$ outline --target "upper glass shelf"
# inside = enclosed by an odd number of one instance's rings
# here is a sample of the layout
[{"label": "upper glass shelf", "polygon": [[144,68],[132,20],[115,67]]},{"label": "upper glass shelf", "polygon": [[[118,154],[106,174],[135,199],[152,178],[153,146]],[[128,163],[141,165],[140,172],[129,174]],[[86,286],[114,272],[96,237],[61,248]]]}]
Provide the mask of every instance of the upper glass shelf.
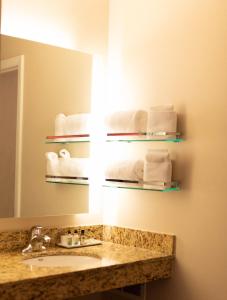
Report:
[{"label": "upper glass shelf", "polygon": [[[143,190],[154,191],[163,192],[178,191],[180,190],[179,183],[175,181],[172,182],[170,187],[166,187],[163,185],[153,185],[134,183],[128,183],[120,182],[114,181],[116,182],[106,180],[102,185],[103,187],[112,188],[124,189],[139,190]],[[56,176],[46,176],[46,182],[49,183],[67,184],[78,185],[89,185],[89,180],[87,179],[67,178],[63,178]]]},{"label": "upper glass shelf", "polygon": [[[180,133],[172,133],[161,132],[153,134],[145,133],[108,133],[105,138],[104,138],[106,142],[174,142],[176,143],[181,142],[184,140],[180,137]],[[47,136],[46,139],[46,144],[59,143],[63,144],[68,143],[73,143],[90,142],[90,135],[88,134],[82,134],[78,135],[74,135],[56,136]]]}]

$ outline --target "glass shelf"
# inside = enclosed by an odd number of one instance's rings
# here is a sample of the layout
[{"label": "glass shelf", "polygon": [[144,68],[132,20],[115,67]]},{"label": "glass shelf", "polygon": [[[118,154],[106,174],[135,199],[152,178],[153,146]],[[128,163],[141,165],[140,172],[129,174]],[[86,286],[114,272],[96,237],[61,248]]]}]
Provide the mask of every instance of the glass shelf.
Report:
[{"label": "glass shelf", "polygon": [[87,179],[80,179],[66,178],[56,177],[46,176],[46,182],[51,183],[67,184],[82,185],[89,185],[89,180]]},{"label": "glass shelf", "polygon": [[[179,133],[172,134],[172,135],[165,133],[154,134],[140,133],[108,133],[105,138],[106,142],[173,142],[178,143],[183,141],[182,137],[181,139]],[[90,135],[88,134],[83,134],[79,135],[75,135],[55,136],[47,136],[46,139],[46,143],[48,144],[59,143],[63,144],[68,143],[73,143],[90,142]]]},{"label": "glass shelf", "polygon": [[[102,185],[103,187],[108,188],[128,189],[135,190],[140,190],[155,191],[162,192],[179,191],[180,189],[178,182],[174,181],[171,183],[171,187],[158,186],[150,185],[146,185],[135,183],[129,183],[115,182],[105,181]],[[89,185],[89,180],[75,179],[62,178],[52,177],[46,177],[46,182],[49,183],[65,184],[80,185]]]}]

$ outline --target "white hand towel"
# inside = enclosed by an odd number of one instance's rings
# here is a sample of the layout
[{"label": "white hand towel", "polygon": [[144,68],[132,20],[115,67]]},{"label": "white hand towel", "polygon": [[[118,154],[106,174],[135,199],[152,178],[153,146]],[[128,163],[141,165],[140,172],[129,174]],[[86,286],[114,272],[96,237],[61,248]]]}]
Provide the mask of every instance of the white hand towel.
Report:
[{"label": "white hand towel", "polygon": [[65,124],[66,116],[63,114],[61,113],[57,115],[55,119],[55,136],[60,136],[65,135],[65,130],[64,132]]},{"label": "white hand towel", "polygon": [[[147,127],[147,132],[150,133],[166,132],[167,133],[175,133],[177,130],[177,115],[175,111],[173,110],[173,106],[171,105],[167,105],[165,106],[161,106],[151,107],[149,113]],[[170,136],[175,136],[174,134]]]},{"label": "white hand towel", "polygon": [[149,150],[146,156],[144,166],[144,181],[147,183],[151,183],[160,182],[169,183],[170,185],[172,178],[172,164],[169,155],[168,150],[155,150],[151,149],[153,150]]},{"label": "white hand towel", "polygon": [[144,164],[143,160],[123,160],[121,161],[113,162],[106,167],[105,172],[105,178],[108,179],[122,180],[131,181],[142,181],[143,177],[143,174]]},{"label": "white hand towel", "polygon": [[46,169],[47,175],[58,176],[60,176],[59,161],[57,154],[54,152],[47,152],[45,155],[47,159],[47,165]]},{"label": "white hand towel", "polygon": [[78,177],[84,177],[88,178],[89,176],[89,160],[85,158],[70,158],[64,159],[66,158],[61,158],[59,159],[60,163],[60,168],[61,176]]},{"label": "white hand towel", "polygon": [[147,124],[147,112],[142,110],[131,110],[127,111],[117,111],[110,114],[106,116],[105,120],[105,124],[107,133],[121,133],[146,132]]}]

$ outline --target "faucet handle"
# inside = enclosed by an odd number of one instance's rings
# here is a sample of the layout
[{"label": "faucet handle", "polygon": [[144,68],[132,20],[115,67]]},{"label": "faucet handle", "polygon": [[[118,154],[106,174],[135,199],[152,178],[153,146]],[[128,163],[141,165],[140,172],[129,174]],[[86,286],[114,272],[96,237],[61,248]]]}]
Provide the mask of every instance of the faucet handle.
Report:
[{"label": "faucet handle", "polygon": [[43,227],[39,225],[34,226],[32,227],[30,233],[31,231],[30,238],[31,240],[36,234],[37,236],[41,235],[41,232]]}]

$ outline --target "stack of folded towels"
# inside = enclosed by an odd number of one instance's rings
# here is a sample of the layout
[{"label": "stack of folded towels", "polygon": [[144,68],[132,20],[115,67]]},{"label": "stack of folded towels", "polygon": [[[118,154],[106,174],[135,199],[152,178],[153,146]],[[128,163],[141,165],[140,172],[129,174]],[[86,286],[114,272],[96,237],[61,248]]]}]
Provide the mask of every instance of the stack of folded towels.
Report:
[{"label": "stack of folded towels", "polygon": [[90,130],[90,114],[86,113],[83,113],[65,116],[65,115],[61,113],[56,116],[55,121],[55,136],[74,135],[85,134],[89,134]]},{"label": "stack of folded towels", "polygon": [[145,186],[146,185],[154,185],[166,187],[170,187],[171,186],[172,174],[172,164],[169,155],[168,150],[164,150],[150,149],[146,155],[144,165],[144,177],[143,177]]},{"label": "stack of folded towels", "polygon": [[172,136],[176,136],[177,127],[177,115],[174,109],[173,105],[163,105],[159,106],[155,106],[151,107],[148,116],[147,128],[147,132],[152,135],[163,133],[168,133],[168,135]]},{"label": "stack of folded towels", "polygon": [[66,149],[62,149],[59,153],[59,158],[56,152],[48,152],[46,153],[47,163],[47,175],[49,176],[66,177],[82,179],[86,179],[89,178],[89,159],[85,158],[71,158],[69,153]]}]

